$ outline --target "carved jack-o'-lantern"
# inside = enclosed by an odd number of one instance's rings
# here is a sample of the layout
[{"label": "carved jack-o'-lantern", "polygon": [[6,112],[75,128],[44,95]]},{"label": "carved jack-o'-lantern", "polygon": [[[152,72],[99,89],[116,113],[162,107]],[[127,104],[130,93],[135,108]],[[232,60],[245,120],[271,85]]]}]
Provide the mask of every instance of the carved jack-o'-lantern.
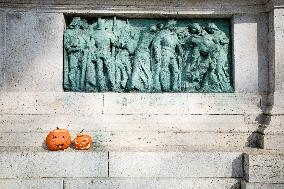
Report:
[{"label": "carved jack-o'-lantern", "polygon": [[61,129],[57,128],[49,133],[46,138],[46,144],[49,150],[54,151],[67,149],[70,146],[71,142],[71,138],[70,134],[67,129]]},{"label": "carved jack-o'-lantern", "polygon": [[73,143],[75,148],[79,150],[86,150],[90,148],[92,143],[92,137],[89,135],[81,133],[83,132],[83,130],[78,134],[77,133],[77,137],[74,139]]}]

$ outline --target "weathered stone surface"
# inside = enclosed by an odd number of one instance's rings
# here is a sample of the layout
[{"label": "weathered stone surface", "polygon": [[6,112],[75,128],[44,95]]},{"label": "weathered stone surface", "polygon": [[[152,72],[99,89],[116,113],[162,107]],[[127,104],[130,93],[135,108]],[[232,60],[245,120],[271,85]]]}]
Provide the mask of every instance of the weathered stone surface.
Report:
[{"label": "weathered stone surface", "polygon": [[92,94],[88,93],[84,94],[72,93],[46,93],[42,92],[38,93],[12,93],[4,93],[0,94],[0,113],[5,114],[37,114],[35,115],[50,114],[101,114],[103,105],[103,94]]},{"label": "weathered stone surface", "polygon": [[284,115],[270,115],[268,120],[268,124],[269,124],[265,130],[264,129],[265,134],[271,135],[276,134],[276,135],[279,134],[283,134],[284,132]]},{"label": "weathered stone surface", "polygon": [[268,93],[270,89],[269,86],[269,51],[268,53],[269,45],[269,38],[267,37],[269,33],[269,14],[267,13],[260,13],[262,14],[258,14],[256,19],[257,25],[257,41],[258,61],[258,91],[261,93]]},{"label": "weathered stone surface", "polygon": [[245,178],[247,182],[254,183],[283,183],[284,179],[284,157],[283,155],[267,154],[262,155],[254,154],[245,154],[244,163]]},{"label": "weathered stone surface", "polygon": [[[57,126],[66,127],[78,132],[84,127],[94,132],[99,145],[150,145],[154,146],[166,144],[175,145],[181,144],[200,145],[224,145],[230,146],[243,144],[258,123],[254,116],[243,121],[243,116],[250,114],[256,115],[261,113],[259,106],[260,96],[248,94],[222,94],[214,95],[208,94],[188,95],[180,94],[144,95],[107,94],[99,96],[95,95],[61,94],[45,94],[1,93],[0,104],[0,144],[7,146],[41,146],[48,130]],[[205,15],[209,17],[219,15],[231,16],[235,13],[247,13],[266,12],[265,6],[266,0],[241,1],[221,0],[202,1],[198,0],[173,2],[169,1],[135,1],[127,2],[123,0],[109,2],[84,0],[80,2],[70,1],[41,1],[35,0],[11,5],[14,1],[1,3],[0,10],[9,11],[7,19],[7,63],[4,70],[8,77],[7,91],[62,91],[62,34],[64,26],[62,11],[66,13],[109,13],[134,17],[158,15],[162,13],[179,17]],[[160,176],[225,177],[232,177],[234,161],[241,153],[233,157],[229,155],[219,156],[217,152],[207,155],[167,155],[163,152],[150,152],[154,155],[144,157],[138,153],[115,152],[115,158],[109,166],[120,164],[110,173],[119,177],[121,172],[124,177],[149,176],[156,175]],[[31,152],[11,152],[0,153],[0,177],[5,178],[54,176],[53,172],[58,162],[63,166],[55,169],[56,177],[82,177],[107,176],[107,168],[103,168],[103,174],[98,174],[95,169],[101,167],[95,163],[99,158],[91,152],[72,152],[56,153],[29,151]],[[240,92],[265,92],[266,81],[265,70],[266,53],[265,49],[266,43],[266,14],[236,16],[235,22],[236,56],[235,66],[240,66],[235,74]],[[140,179],[114,178],[111,182],[106,179],[66,180],[66,187],[77,188],[86,183],[86,187],[135,188],[150,186],[164,188],[168,187],[177,188],[191,188],[195,187],[230,188],[237,180],[193,179]],[[253,168],[249,178],[257,182],[283,182],[283,158],[262,158]],[[283,91],[283,10],[279,8],[274,10],[276,32],[275,55],[276,59],[275,66],[275,82],[277,91]],[[272,149],[283,144],[282,130],[283,96],[280,92],[274,97],[275,103],[272,114],[277,114],[278,118],[270,122],[272,127],[265,130],[265,146]],[[43,188],[39,181],[17,181],[8,179],[0,181],[6,185],[15,182],[17,187],[29,188],[27,183],[34,183],[37,188]],[[249,183],[246,187],[277,188],[283,188],[282,184],[273,184]],[[38,31],[37,24],[45,26],[46,31]],[[241,170],[241,163],[237,163],[237,170]],[[247,128],[244,122],[254,126]],[[102,162],[108,162],[105,154]],[[0,12],[0,27],[3,19]],[[84,157],[90,162],[84,164]],[[46,13],[31,13],[42,11]],[[4,47],[0,45],[0,52]],[[13,79],[13,75],[20,78]],[[124,153],[129,155],[116,155]],[[237,177],[243,176],[236,173]],[[217,117],[221,114],[222,118]]]},{"label": "weathered stone surface", "polygon": [[4,90],[5,80],[5,73],[3,67],[4,69],[5,55],[5,33],[6,27],[5,29],[6,21],[6,14],[1,12],[0,15],[0,92]]},{"label": "weathered stone surface", "polygon": [[277,91],[283,91],[284,89],[284,79],[283,81],[284,75],[284,63],[283,65],[284,59],[284,24],[283,19],[284,9],[274,9],[273,11],[274,33],[274,53],[276,54],[273,54],[274,58],[274,70],[272,70],[272,72],[274,71],[274,80],[275,84],[274,84],[276,92]]},{"label": "weathered stone surface", "polygon": [[64,151],[56,152],[35,152],[24,152],[1,152],[0,157],[0,178],[29,178],[68,177],[107,177],[108,173],[108,157],[107,152],[80,152],[76,151],[72,152],[62,152]]},{"label": "weathered stone surface", "polygon": [[[276,9],[271,8],[270,17],[270,24],[269,22],[270,29],[270,33],[269,37],[270,43],[270,47],[269,51],[270,55],[270,83],[271,92],[273,92],[271,100],[272,107],[269,113],[271,114],[284,115],[284,103],[283,98],[284,92],[283,94],[284,86],[283,77],[284,63],[283,65],[284,57],[284,34],[284,30],[283,17],[284,11],[283,6],[284,1],[274,0],[270,2],[278,8],[274,8]],[[280,131],[281,132],[282,128]]]},{"label": "weathered stone surface", "polygon": [[242,114],[258,114],[263,113],[259,107],[261,96],[254,94],[243,94],[239,93],[233,94],[199,94],[195,93],[190,94],[182,93],[178,95],[171,93],[158,94],[124,93],[104,93],[106,94],[98,93],[93,94],[89,93],[4,93],[0,95],[0,113],[11,114],[53,114],[57,113],[76,114],[95,114],[99,113],[110,114],[129,114],[133,115],[142,114],[227,114]]},{"label": "weathered stone surface", "polygon": [[284,115],[284,100],[283,95],[284,97],[284,91],[281,91],[279,90],[273,93],[273,106],[271,112],[270,110],[270,114],[279,115]]},{"label": "weathered stone surface", "polygon": [[39,91],[43,92],[52,91],[63,91],[62,83],[63,73],[63,52],[62,35],[64,28],[64,21],[63,14],[34,13],[28,12],[16,12],[12,13],[7,13],[6,50],[6,64],[4,68],[6,75],[6,91]]},{"label": "weathered stone surface", "polygon": [[283,0],[272,0],[269,2],[270,8],[277,7],[275,8],[280,7],[282,6],[283,8],[284,2]]},{"label": "weathered stone surface", "polygon": [[216,153],[212,152],[139,152],[110,152],[109,157],[109,173],[110,177],[173,177],[177,178],[196,177],[243,177],[242,166],[242,158],[241,153],[225,152]]},{"label": "weathered stone surface", "polygon": [[[30,9],[51,12],[58,11],[56,12],[79,13],[102,13],[106,14],[107,13],[123,15],[126,13],[135,16],[144,16],[151,17],[152,15],[157,16],[161,16],[161,14],[166,14],[179,15],[183,14],[188,15],[206,15],[206,17],[214,15],[214,16],[222,14],[230,16],[233,14],[251,14],[265,11],[267,0],[253,0],[249,1],[243,0],[234,1],[228,0],[205,0],[207,1],[193,0],[189,1],[185,0],[181,0],[177,2],[173,1],[159,0],[153,0],[155,1],[148,0],[141,2],[125,0],[108,1],[100,0],[94,1],[90,0],[86,0],[78,2],[72,1],[60,1],[62,0],[44,2],[37,0],[23,2],[19,0],[4,0],[6,7],[13,10],[25,10],[25,7],[29,7]],[[18,4],[24,4],[21,6]]]},{"label": "weathered stone surface", "polygon": [[267,26],[268,14],[260,14],[258,15],[240,15],[234,16],[233,23],[234,49],[235,75],[235,88],[236,92],[257,92],[259,91],[264,92],[268,90],[267,86],[268,84],[268,55],[267,51],[268,45],[268,41],[267,37],[268,33],[268,24]]},{"label": "weathered stone surface", "polygon": [[283,133],[273,134],[265,134],[264,137],[264,149],[277,150],[284,150],[284,133],[282,132]]},{"label": "weathered stone surface", "polygon": [[[258,129],[258,122],[256,120],[257,115],[200,115],[178,114],[161,115],[155,114],[126,115],[110,114],[87,114],[83,115],[53,114],[48,115],[44,114],[40,115],[31,115],[21,114],[10,115],[4,114],[6,115],[0,115],[0,132],[47,132],[53,129],[57,126],[61,128],[67,127],[69,131],[79,131],[83,129],[86,131],[144,131],[150,132],[161,131],[167,132],[171,131],[176,132],[180,131],[187,132],[207,132],[230,133],[245,133],[252,132]],[[275,124],[280,120],[275,120]],[[269,129],[268,127],[265,131]]]},{"label": "weathered stone surface", "polygon": [[[96,146],[106,146],[129,147],[143,147],[166,146],[185,146],[198,147],[196,146],[205,147],[214,147],[241,148],[247,146],[249,141],[250,133],[229,133],[207,132],[199,132],[165,131],[139,131],[111,131],[107,132],[101,131],[94,132],[87,132],[94,137],[94,141]],[[42,146],[48,132],[20,132],[16,133],[12,132],[7,132],[5,133],[0,133],[0,146],[31,146]],[[75,132],[71,132],[73,139],[79,131],[83,128],[80,128]],[[53,129],[57,127],[55,126]]]},{"label": "weathered stone surface", "polygon": [[241,184],[241,189],[282,189],[284,188],[284,184],[274,184],[258,183],[252,183],[244,182],[244,180]]},{"label": "weathered stone surface", "polygon": [[42,179],[0,179],[0,188],[3,189],[63,189],[63,179],[46,179],[40,178]]},{"label": "weathered stone surface", "polygon": [[[63,93],[5,93],[0,95],[1,117],[1,128],[2,136],[8,136],[9,140],[4,137],[1,139],[3,146],[41,146],[48,131],[58,126],[62,128],[70,128],[71,131],[78,132],[83,129],[91,132],[96,140],[98,145],[109,146],[115,145],[130,146],[180,145],[193,146],[203,146],[244,147],[249,139],[249,133],[257,129],[257,123],[253,117],[248,117],[243,113],[250,113],[245,109],[249,106],[250,112],[258,114],[260,110],[256,104],[260,102],[258,95],[224,94],[218,94],[214,95],[210,94],[194,94],[188,95],[182,94],[177,97],[173,94],[93,94]],[[189,115],[198,113],[202,114],[207,113],[215,114],[218,110],[218,115]],[[221,113],[230,115],[219,115]]]},{"label": "weathered stone surface", "polygon": [[233,94],[188,94],[182,93],[177,95],[168,93],[160,94],[127,94],[106,93],[104,96],[104,113],[109,114],[173,114],[171,113],[180,114],[248,114],[257,114],[262,112],[258,105],[260,102],[260,96],[253,94],[243,94],[239,93]]},{"label": "weathered stone surface", "polygon": [[154,189],[183,189],[187,188],[202,189],[238,189],[240,184],[238,180],[234,179],[226,179],[208,178],[204,178],[193,179],[195,178],[187,179],[178,179],[166,178],[148,179],[142,178],[136,179],[130,178],[132,179],[126,179],[112,178],[110,179],[65,179],[64,181],[65,189],[87,189],[91,188],[102,189],[144,189],[149,188]]},{"label": "weathered stone surface", "polygon": [[[263,145],[264,149],[275,150],[284,150],[284,115],[273,115],[273,114],[269,116],[267,120],[267,126],[263,131],[264,134],[263,139]],[[281,107],[281,104],[277,104],[277,106],[280,105]]]}]

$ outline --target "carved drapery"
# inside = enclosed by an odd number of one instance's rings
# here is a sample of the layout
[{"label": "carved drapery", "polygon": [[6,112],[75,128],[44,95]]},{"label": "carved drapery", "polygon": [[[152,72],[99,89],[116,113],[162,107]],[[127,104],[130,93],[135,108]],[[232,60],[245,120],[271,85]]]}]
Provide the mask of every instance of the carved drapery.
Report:
[{"label": "carved drapery", "polygon": [[111,91],[120,92],[233,92],[231,71],[230,24],[228,20],[224,19],[127,19],[106,18],[84,19],[78,17],[73,17],[67,24],[67,28],[64,34],[64,88],[66,91],[99,92]]}]

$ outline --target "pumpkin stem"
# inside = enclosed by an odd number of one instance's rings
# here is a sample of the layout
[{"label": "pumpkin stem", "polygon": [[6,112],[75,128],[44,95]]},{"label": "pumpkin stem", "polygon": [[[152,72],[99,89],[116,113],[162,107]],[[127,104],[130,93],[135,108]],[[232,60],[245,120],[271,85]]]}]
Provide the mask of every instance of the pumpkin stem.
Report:
[{"label": "pumpkin stem", "polygon": [[55,127],[58,129],[59,129],[59,127]]},{"label": "pumpkin stem", "polygon": [[85,130],[83,128],[80,133],[81,133]]}]

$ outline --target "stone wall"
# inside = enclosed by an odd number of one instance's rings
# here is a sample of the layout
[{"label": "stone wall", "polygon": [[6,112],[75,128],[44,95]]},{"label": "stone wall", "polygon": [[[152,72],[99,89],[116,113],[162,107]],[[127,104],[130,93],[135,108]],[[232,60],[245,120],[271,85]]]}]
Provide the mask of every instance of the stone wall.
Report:
[{"label": "stone wall", "polygon": [[[33,1],[4,0],[0,2],[0,168],[0,188],[27,188],[32,186],[36,188],[79,188],[83,185],[87,188],[238,188],[283,188],[284,110],[283,94],[284,44],[283,34],[284,28],[284,1],[263,0],[241,1],[222,0],[138,1],[121,0],[115,1],[65,1],[59,0],[51,1],[31,0]],[[194,93],[167,93],[161,94],[127,93],[79,93],[63,91],[63,34],[65,26],[65,15],[141,17],[146,18],[161,17],[172,18],[231,18],[235,93],[208,94]],[[45,150],[44,139],[49,130],[58,127],[69,128],[73,137],[83,129],[93,135],[95,141],[93,150],[85,152],[78,152],[71,149],[66,152],[49,152]],[[270,162],[278,162],[271,170]],[[247,147],[256,147],[265,149],[253,149]]]},{"label": "stone wall", "polygon": [[[175,145],[196,146],[242,147],[254,145],[256,138],[253,133],[258,130],[259,122],[257,118],[262,114],[260,103],[262,96],[268,92],[268,38],[268,14],[258,9],[245,10],[246,2],[240,2],[232,5],[227,2],[208,1],[213,12],[209,13],[209,7],[201,12],[204,14],[193,12],[205,6],[197,1],[181,2],[176,5],[175,12],[168,10],[162,14],[162,10],[169,2],[162,4],[155,2],[151,6],[147,4],[139,4],[129,1],[126,7],[98,2],[94,3],[93,11],[86,8],[87,1],[82,2],[80,8],[74,9],[73,5],[62,6],[58,1],[50,4],[35,2],[20,4],[15,1],[14,3],[3,3],[3,18],[5,22],[5,50],[3,68],[4,81],[1,89],[2,93],[2,105],[1,112],[5,115],[3,125],[8,124],[25,127],[25,124],[39,124],[44,118],[48,122],[37,131],[30,127],[27,131],[36,136],[19,145],[39,146],[46,132],[58,124],[62,127],[69,127],[73,131],[77,131],[83,128],[98,135],[99,141],[98,145],[121,145],[125,140],[129,146]],[[234,76],[235,94],[201,94],[197,93],[189,94],[136,94],[114,93],[101,93],[95,94],[63,92],[63,32],[65,25],[64,14],[82,14],[95,15],[126,15],[130,17],[162,17],[213,17],[230,18],[232,22]],[[18,128],[10,129],[11,134],[4,130],[5,134],[26,138]],[[255,1],[249,6],[262,7],[266,11],[264,2]],[[149,7],[161,7],[150,16],[147,11]],[[219,15],[220,6],[224,6],[228,10]],[[184,11],[186,6],[189,11],[176,14],[176,11]],[[26,121],[19,123],[19,119]],[[109,6],[116,7],[111,10]],[[209,135],[211,140],[206,140]],[[86,122],[83,126],[80,122]],[[143,143],[139,138],[144,139]]]}]

